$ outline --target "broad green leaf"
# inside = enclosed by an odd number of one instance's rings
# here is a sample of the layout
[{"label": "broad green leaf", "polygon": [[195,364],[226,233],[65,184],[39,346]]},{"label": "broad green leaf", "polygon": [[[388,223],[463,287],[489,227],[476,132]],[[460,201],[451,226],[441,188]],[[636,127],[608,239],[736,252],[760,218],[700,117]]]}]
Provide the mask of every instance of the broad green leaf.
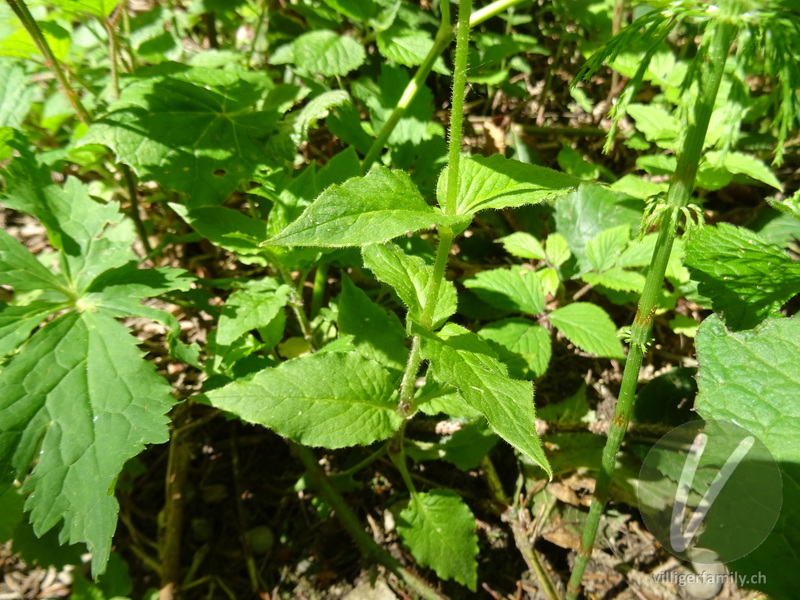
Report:
[{"label": "broad green leaf", "polygon": [[796,589],[796,572],[787,566],[796,564],[800,542],[800,445],[796,442],[800,437],[800,405],[797,401],[797,391],[800,387],[800,343],[800,321],[796,318],[768,318],[754,329],[738,332],[728,330],[719,317],[711,315],[702,323],[696,337],[697,354],[699,365],[697,380],[699,392],[694,406],[702,418],[733,421],[757,436],[769,448],[781,471],[783,482],[783,498],[782,509],[774,529],[761,546],[743,558],[729,564],[736,573],[751,575],[760,574],[756,587],[776,598],[792,598]]},{"label": "broad green leaf", "polygon": [[326,447],[331,449],[357,445],[367,445],[387,438],[398,430],[403,420],[397,412],[396,396],[397,378],[377,363],[353,352],[345,354],[329,353],[310,355],[283,363],[277,367],[261,371],[248,381],[237,381],[207,394],[212,404],[218,408],[229,411],[246,421],[266,426],[283,436],[305,445]]},{"label": "broad green leaf", "polygon": [[287,246],[295,245],[333,247],[356,246],[385,242],[401,235],[453,220],[443,216],[440,211],[426,203],[408,175],[401,171],[393,171],[377,165],[366,176],[351,179],[340,185],[334,185],[323,192],[303,213],[299,218],[280,233],[269,240],[267,244]]},{"label": "broad green leaf", "polygon": [[516,232],[507,236],[499,238],[495,241],[502,244],[507,252],[517,257],[529,259],[543,260],[546,255],[544,248],[537,238],[526,232]]},{"label": "broad green leaf", "polygon": [[800,264],[792,260],[784,250],[751,231],[728,224],[722,223],[714,227],[704,227],[691,235],[686,247],[686,262],[692,273],[692,278],[698,281],[698,292],[711,299],[714,311],[724,315],[727,325],[735,329],[748,329],[780,309],[785,302],[797,294],[800,289]]},{"label": "broad green leaf", "polygon": [[264,142],[273,132],[279,116],[278,110],[256,111],[254,107],[270,84],[260,74],[208,69],[198,67],[187,69],[166,63],[144,71],[123,89],[119,100],[113,103],[106,114],[92,124],[80,144],[102,144],[112,149],[118,160],[131,166],[142,180],[152,179],[169,189],[189,194],[189,206],[221,204],[242,181],[250,180],[258,168],[276,164],[274,159],[264,152]]},{"label": "broad green leaf", "polygon": [[314,75],[318,74],[328,77],[343,76],[360,67],[366,59],[366,54],[362,45],[351,37],[328,30],[315,30],[302,35],[293,42],[293,62],[301,70],[308,74]]},{"label": "broad green leaf", "polygon": [[469,405],[485,416],[493,430],[501,437],[538,464],[550,475],[551,471],[535,431],[535,413],[532,383],[508,378],[506,367],[498,360],[487,344],[474,334],[454,324],[448,324],[438,333],[417,329],[417,333],[422,337],[422,357],[430,361],[434,379],[457,388]]},{"label": "broad green leaf", "polygon": [[766,184],[782,192],[783,187],[778,179],[766,164],[757,158],[751,155],[738,152],[709,152],[706,157],[710,164],[716,166],[723,168],[732,174],[736,174],[745,175],[755,180]]},{"label": "broad green leaf", "polygon": [[604,271],[601,273],[591,272],[584,274],[581,278],[587,283],[593,286],[602,286],[611,290],[624,291],[637,291],[641,292],[644,288],[645,278],[642,274],[632,271],[625,270],[619,267],[614,267]]},{"label": "broad green leaf", "polygon": [[[82,313],[70,312],[40,329],[0,373],[0,386],[5,391],[0,398],[0,484],[7,485],[16,478],[25,481],[24,489],[31,492],[26,504],[38,536],[64,521],[61,540],[70,543],[85,542],[92,553],[92,568],[95,575],[104,570],[116,524],[118,506],[112,492],[116,478],[127,460],[140,453],[148,443],[163,443],[168,437],[166,413],[174,402],[167,383],[156,374],[153,366],[143,361],[136,341],[124,326],[104,314],[87,311]],[[36,462],[31,475],[26,478],[30,465]]]},{"label": "broad green leaf", "polygon": [[0,229],[0,276],[4,285],[9,285],[19,292],[42,289],[50,289],[60,291],[66,295],[63,291],[65,284],[59,278],[37,261],[35,257],[23,246],[3,229]]},{"label": "broad green leaf", "polygon": [[496,444],[499,438],[490,429],[484,418],[478,420],[458,425],[458,429],[450,435],[446,435],[438,443],[414,441],[412,445],[406,445],[405,453],[416,462],[427,460],[444,460],[451,463],[461,470],[465,471],[477,468],[481,461]]},{"label": "broad green leaf", "polygon": [[590,409],[586,396],[586,384],[582,383],[580,388],[571,396],[564,400],[554,403],[548,404],[540,409],[538,417],[549,422],[560,423],[591,423],[596,421],[596,412]]},{"label": "broad green leaf", "polygon": [[622,225],[629,225],[632,231],[639,227],[644,206],[641,200],[597,186],[581,186],[577,191],[555,204],[556,231],[565,238],[572,253],[576,257],[578,264],[578,276],[593,269],[587,257],[586,243],[603,231]]},{"label": "broad green leaf", "polygon": [[617,329],[606,312],[598,306],[588,303],[576,302],[549,313],[548,317],[552,324],[556,327],[574,344],[582,350],[603,357],[620,359],[624,358],[622,345],[617,336]]},{"label": "broad green leaf", "polygon": [[592,181],[600,178],[600,169],[597,165],[590,162],[584,158],[583,154],[566,144],[562,144],[562,148],[557,155],[557,161],[560,168],[566,173],[587,181]]},{"label": "broad green leaf", "polygon": [[[434,44],[434,38],[426,30],[412,29],[396,25],[384,31],[379,32],[376,37],[377,46],[383,56],[399,64],[409,67],[420,66]],[[437,72],[444,74],[449,73],[441,58],[437,58],[433,68]]]},{"label": "broad green leaf", "polygon": [[643,133],[648,141],[656,143],[660,148],[674,149],[680,132],[679,121],[664,109],[654,105],[631,104],[627,106],[627,111],[636,122],[636,129]]},{"label": "broad green leaf", "polygon": [[[458,196],[456,212],[462,215],[471,215],[480,210],[510,208],[565,196],[579,186],[582,181],[574,177],[546,168],[520,162],[497,154],[487,158],[479,156],[462,156],[460,167]],[[447,168],[440,175],[437,191],[437,199],[440,206],[444,206],[447,193]]]},{"label": "broad green leaf", "polygon": [[289,297],[290,287],[269,277],[259,281],[251,282],[243,289],[235,291],[229,296],[220,314],[217,331],[216,342],[224,346],[231,344],[247,332],[262,327],[267,327],[284,307]]},{"label": "broad green leaf", "polygon": [[365,292],[354,285],[347,276],[342,276],[342,291],[338,298],[338,315],[337,322],[340,333],[353,336],[352,343],[358,352],[390,369],[403,371],[407,362],[408,352],[404,346],[406,336],[402,325],[397,317],[371,301]]},{"label": "broad green leaf", "polygon": [[602,231],[586,243],[586,256],[594,271],[606,271],[615,265],[617,259],[623,250],[627,245],[630,238],[630,227],[625,224]]},{"label": "broad green leaf", "polygon": [[516,318],[497,321],[489,324],[477,332],[479,336],[490,343],[496,344],[495,348],[501,360],[507,364],[513,375],[517,376],[537,378],[543,376],[547,370],[552,352],[550,335],[545,328],[526,319]]},{"label": "broad green leaf", "polygon": [[547,237],[545,245],[547,258],[550,263],[557,268],[565,263],[572,255],[567,241],[565,237],[558,233],[552,233]]},{"label": "broad green leaf", "polygon": [[506,312],[539,315],[544,309],[544,298],[540,280],[534,271],[518,266],[513,266],[509,269],[493,269],[479,273],[473,278],[464,281],[464,286],[471,290],[483,301]]},{"label": "broad green leaf", "polygon": [[182,205],[171,202],[170,207],[196,231],[211,242],[234,253],[247,256],[260,254],[264,250],[259,246],[267,237],[267,227],[265,222],[248,216],[238,211],[225,207],[198,207],[191,210]]},{"label": "broad green leaf", "polygon": [[29,82],[29,78],[23,66],[16,61],[0,59],[0,127],[18,127],[23,121],[29,112],[35,89]]},{"label": "broad green leaf", "polygon": [[9,306],[4,303],[0,302],[0,359],[16,348],[26,340],[33,329],[37,327],[45,318],[61,309],[62,305],[39,301],[23,306]]},{"label": "broad green leaf", "polygon": [[[426,292],[433,274],[433,267],[425,262],[422,258],[405,254],[399,246],[391,242],[386,244],[376,244],[363,247],[362,252],[365,267],[372,271],[379,280],[393,287],[402,302],[408,309],[408,317],[411,321],[419,322],[424,311]],[[457,296],[455,287],[451,281],[444,281],[440,288],[433,317],[434,329],[457,311]]]},{"label": "broad green leaf", "polygon": [[477,584],[477,566],[478,540],[475,531],[475,519],[469,508],[457,494],[451,490],[435,489],[425,493],[418,493],[414,495],[406,508],[400,513],[397,529],[403,541],[419,564],[432,568],[441,579],[454,579],[475,592]]},{"label": "broad green leaf", "polygon": [[387,141],[388,146],[397,147],[406,144],[420,145],[425,140],[431,137],[429,127],[433,112],[433,95],[424,85],[410,102],[403,97],[411,76],[401,67],[385,63],[381,67],[379,75],[375,81],[365,78],[355,81],[352,88],[353,95],[360,99],[369,109],[373,131],[380,131],[392,116],[395,107],[401,102],[407,102],[408,105],[401,118],[395,125]]},{"label": "broad green leaf", "polygon": [[64,10],[80,14],[88,14],[103,19],[109,16],[117,5],[119,4],[118,0],[50,0],[52,4]]},{"label": "broad green leaf", "polygon": [[[2,4],[0,8],[0,56],[7,56],[24,59],[42,60],[41,52],[29,34],[7,4]],[[70,31],[54,20],[49,20],[45,13],[34,11],[34,17],[47,43],[57,60],[62,61],[66,58],[70,50],[71,40]]]}]

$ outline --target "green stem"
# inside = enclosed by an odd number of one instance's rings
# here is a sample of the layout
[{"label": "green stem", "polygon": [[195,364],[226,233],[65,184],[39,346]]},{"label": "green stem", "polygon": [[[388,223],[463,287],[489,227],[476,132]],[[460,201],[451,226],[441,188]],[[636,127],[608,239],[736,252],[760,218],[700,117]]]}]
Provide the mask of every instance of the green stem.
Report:
[{"label": "green stem", "polygon": [[[432,47],[415,73],[412,79],[407,85],[400,99],[369,149],[362,163],[362,169],[365,173],[376,160],[385,146],[392,132],[406,112],[408,108],[430,73],[437,58],[441,56],[454,37],[454,29],[450,23],[449,2],[443,1],[441,5],[441,22]],[[523,0],[497,0],[471,15],[468,22],[468,27],[472,28]]]},{"label": "green stem", "polygon": [[312,320],[317,316],[322,306],[324,298],[328,272],[329,267],[329,263],[321,263],[316,268],[313,286],[311,304],[309,316]]},{"label": "green stem", "polygon": [[[452,91],[452,104],[448,161],[449,173],[458,173],[462,133],[464,92],[466,85],[466,71],[470,16],[472,0],[460,0],[459,5],[458,32],[456,43],[456,57]],[[439,241],[432,276],[425,293],[422,313],[419,324],[426,329],[432,329],[436,304],[445,275],[445,271],[455,234],[450,227],[439,227]],[[399,407],[400,414],[407,415],[413,414],[414,410],[413,401],[414,385],[422,360],[420,349],[421,341],[418,335],[413,338],[412,347],[402,380]],[[446,206],[452,206],[454,213],[457,202],[457,181],[451,184],[452,177],[449,178],[447,198],[445,202]],[[443,13],[443,24],[449,20],[449,6]]]},{"label": "green stem", "polygon": [[456,52],[453,79],[453,89],[450,119],[450,134],[448,154],[448,168],[447,191],[443,211],[449,215],[455,214],[457,206],[459,171],[463,130],[464,97],[466,85],[467,58],[469,35],[469,16],[471,12],[472,0],[459,0],[459,15],[457,31]]},{"label": "green stem", "polygon": [[617,455],[631,416],[641,365],[650,337],[655,313],[682,208],[689,205],[708,127],[732,42],[736,32],[735,26],[726,21],[713,25],[716,27],[706,59],[701,68],[699,99],[694,111],[694,122],[690,124],[667,195],[667,210],[663,219],[641,297],[631,330],[629,350],[618,399],[601,462],[601,468],[583,534],[580,553],[568,584],[567,600],[576,600],[580,591],[582,577],[591,555],[603,511],[608,500],[610,486]]},{"label": "green stem", "polygon": [[8,5],[20,20],[24,27],[35,43],[46,60],[46,65],[53,70],[69,102],[81,120],[87,124],[91,123],[92,119],[89,113],[82,104],[79,97],[71,85],[63,69],[53,53],[41,30],[25,4],[24,0],[7,0]]},{"label": "green stem", "polygon": [[152,249],[145,226],[140,216],[139,209],[137,185],[135,175],[127,164],[121,163],[119,165],[122,171],[127,187],[131,205],[130,210],[130,215],[133,221],[145,251],[145,255],[149,258],[152,253]]},{"label": "green stem", "polygon": [[312,482],[327,502],[334,510],[336,516],[354,540],[363,554],[375,560],[391,571],[407,585],[415,593],[427,600],[446,600],[446,597],[438,593],[428,584],[409,571],[396,559],[378,545],[363,529],[357,517],[344,499],[330,482],[320,467],[312,451],[306,447],[292,443],[292,451],[303,464]]}]

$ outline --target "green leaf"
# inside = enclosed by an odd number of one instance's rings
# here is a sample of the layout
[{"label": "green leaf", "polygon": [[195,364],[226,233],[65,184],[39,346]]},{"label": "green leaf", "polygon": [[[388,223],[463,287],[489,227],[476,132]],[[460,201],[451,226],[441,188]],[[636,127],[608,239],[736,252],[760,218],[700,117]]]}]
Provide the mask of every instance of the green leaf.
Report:
[{"label": "green leaf", "polygon": [[550,362],[552,352],[550,336],[545,328],[526,319],[515,318],[501,320],[489,324],[477,332],[481,338],[497,345],[498,355],[508,366],[514,375],[536,378],[544,375]]},{"label": "green leaf", "polygon": [[567,241],[565,237],[558,233],[552,233],[547,237],[545,245],[547,258],[551,264],[557,268],[565,263],[572,255]]},{"label": "green leaf", "polygon": [[23,246],[3,229],[0,229],[0,274],[3,284],[11,286],[18,292],[42,289],[50,289],[60,291],[65,287],[64,283],[50,271],[37,261],[35,257]]},{"label": "green leaf", "polygon": [[326,190],[307,208],[299,218],[280,233],[269,240],[267,244],[287,246],[295,245],[333,247],[356,246],[385,242],[401,235],[453,220],[443,216],[439,210],[427,205],[408,175],[402,171],[393,171],[377,165],[366,176],[354,178]]},{"label": "green leaf", "polygon": [[736,329],[748,329],[779,310],[785,302],[797,294],[800,289],[800,264],[792,260],[784,250],[751,231],[728,224],[722,223],[714,227],[703,227],[691,235],[686,247],[686,263],[692,272],[692,278],[698,281],[698,292],[711,299],[714,311],[723,314],[729,327]]},{"label": "green leaf", "polygon": [[135,79],[123,89],[119,100],[111,104],[108,113],[92,124],[80,144],[102,144],[112,149],[118,160],[131,166],[142,180],[157,180],[165,188],[189,194],[189,205],[194,206],[221,204],[242,181],[250,180],[258,168],[276,164],[274,159],[264,152],[264,142],[274,130],[279,116],[277,110],[257,111],[253,109],[269,84],[260,74],[176,66],[171,62],[139,72],[142,77]]},{"label": "green leaf", "polygon": [[800,405],[797,401],[797,391],[800,387],[800,344],[800,320],[793,318],[767,319],[754,329],[740,332],[729,331],[717,316],[710,316],[700,326],[696,339],[699,368],[697,379],[699,393],[694,406],[702,418],[733,421],[757,436],[769,448],[781,471],[783,482],[783,498],[782,509],[774,529],[761,546],[743,558],[729,564],[734,572],[748,575],[760,573],[756,587],[776,598],[792,598],[796,587],[796,574],[791,567],[797,563],[800,543],[800,446],[796,443],[800,435]]},{"label": "green leaf", "polygon": [[556,203],[555,219],[557,232],[564,236],[572,253],[578,261],[578,276],[593,269],[587,255],[587,243],[603,231],[623,225],[628,225],[633,231],[640,225],[644,204],[641,200],[597,186],[581,186],[578,190],[563,200]]},{"label": "green leaf", "polygon": [[613,267],[601,273],[590,272],[583,275],[582,278],[585,282],[593,286],[601,286],[611,290],[624,291],[636,291],[640,292],[644,289],[645,277],[639,273],[625,270],[619,267]]},{"label": "green leaf", "polygon": [[244,289],[234,291],[228,298],[220,314],[216,338],[217,343],[224,346],[229,345],[249,331],[262,327],[267,327],[283,308],[286,304],[291,290],[288,285],[282,284],[271,278],[266,278],[259,281],[249,282]]},{"label": "green leaf", "polygon": [[593,304],[576,302],[551,312],[548,316],[552,324],[556,327],[574,344],[582,350],[603,357],[620,359],[624,358],[622,345],[617,336],[617,328],[603,309]]},{"label": "green leaf", "polygon": [[[426,291],[433,275],[433,266],[426,263],[422,258],[405,254],[401,248],[394,243],[368,245],[362,248],[364,264],[379,280],[393,287],[403,303],[408,309],[408,319],[419,323],[424,310]],[[434,329],[457,311],[457,296],[455,287],[451,281],[444,281],[440,288],[433,317]]]},{"label": "green leaf", "polygon": [[449,490],[434,489],[429,492],[415,494],[405,509],[401,512],[397,526],[398,532],[416,561],[420,564],[434,569],[441,579],[453,579],[466,586],[474,592],[477,584],[477,566],[478,540],[475,531],[475,519],[471,511],[457,494]]},{"label": "green leaf", "polygon": [[627,111],[636,122],[636,129],[643,133],[648,141],[655,142],[660,148],[674,149],[680,129],[677,119],[664,109],[654,105],[631,104],[627,107]]},{"label": "green leaf", "polygon": [[315,30],[302,35],[294,41],[292,47],[294,64],[305,73],[313,75],[317,74],[329,77],[346,75],[351,71],[360,67],[366,59],[366,54],[362,45],[352,38],[329,30]]},{"label": "green leaf", "polygon": [[[553,170],[509,159],[497,154],[489,157],[473,156],[463,156],[460,165],[457,214],[471,215],[481,210],[515,207],[561,197],[574,190],[581,183],[579,179]],[[448,168],[442,171],[437,189],[437,199],[441,207],[445,205]]]},{"label": "green leaf", "polygon": [[516,232],[507,236],[499,238],[495,241],[501,243],[507,252],[520,258],[542,260],[546,257],[545,251],[540,241],[530,234],[525,232]]},{"label": "green leaf", "polygon": [[766,184],[782,192],[783,187],[778,179],[766,164],[757,158],[751,155],[738,152],[708,152],[706,158],[711,165],[718,166],[733,174],[745,175],[755,180]]},{"label": "green leaf", "polygon": [[539,315],[544,309],[544,298],[540,280],[534,271],[518,266],[513,266],[509,269],[495,269],[478,273],[474,278],[464,281],[464,286],[471,290],[483,301],[506,312]]},{"label": "green leaf", "polygon": [[554,403],[550,403],[540,409],[538,417],[549,422],[574,424],[577,423],[591,423],[596,421],[596,414],[594,410],[591,410],[586,397],[586,383],[582,383],[579,389],[571,396],[564,400]]},{"label": "green leaf", "polygon": [[199,234],[214,244],[238,254],[249,256],[262,253],[264,249],[259,246],[267,237],[267,230],[266,223],[243,214],[238,211],[225,207],[200,207],[190,210],[184,206],[176,203],[170,203],[170,207]]},{"label": "green leaf", "polygon": [[[25,481],[24,490],[32,492],[25,503],[38,536],[64,521],[61,540],[69,543],[86,542],[92,554],[92,570],[95,575],[103,571],[109,555],[118,506],[112,493],[115,481],[125,462],[142,451],[146,444],[165,442],[168,437],[166,413],[174,402],[169,387],[150,364],[143,361],[135,340],[124,326],[105,314],[89,312],[69,313],[40,329],[0,373],[0,385],[4,391],[0,399],[0,484],[9,485],[14,478]],[[29,467],[35,461],[32,474],[26,478]]]},{"label": "green leaf", "polygon": [[354,445],[365,445],[388,438],[401,426],[403,419],[396,411],[396,377],[377,363],[354,353],[325,353],[306,356],[283,363],[278,367],[261,371],[248,381],[237,381],[207,394],[212,404],[218,408],[229,411],[246,421],[266,426],[281,435],[303,444],[334,449]]},{"label": "green leaf", "polygon": [[29,84],[29,78],[23,66],[16,61],[0,59],[0,127],[16,127],[20,126],[30,110],[35,88]]},{"label": "green leaf", "polygon": [[27,339],[33,329],[39,325],[45,318],[61,309],[62,305],[43,302],[34,302],[25,306],[9,306],[0,302],[0,359],[16,348]]},{"label": "green leaf", "polygon": [[347,277],[342,276],[342,291],[338,298],[338,314],[337,323],[341,334],[353,336],[352,344],[358,352],[390,369],[404,371],[409,352],[404,348],[405,332],[398,318],[371,301],[365,292],[354,285]]},{"label": "green leaf", "polygon": [[[434,45],[434,39],[426,30],[409,29],[401,25],[396,25],[384,31],[379,32],[376,37],[377,46],[383,56],[399,64],[409,67],[413,67],[421,65],[428,53]],[[433,67],[436,72],[447,74],[447,68],[439,57]]]},{"label": "green leaf", "polygon": [[535,410],[534,409],[532,383],[508,378],[506,367],[496,359],[490,347],[476,335],[454,324],[448,324],[438,333],[418,329],[417,333],[422,337],[422,357],[430,361],[435,379],[458,389],[468,404],[485,416],[493,430],[501,437],[538,464],[550,475],[551,471],[535,431]]},{"label": "green leaf", "polygon": [[67,11],[80,14],[88,14],[103,19],[109,16],[113,11],[115,7],[119,4],[117,0],[51,0],[52,4]]},{"label": "green leaf", "polygon": [[586,256],[594,271],[604,271],[609,269],[614,266],[623,249],[626,247],[630,238],[630,228],[628,224],[624,224],[619,226],[604,230],[586,243]]}]

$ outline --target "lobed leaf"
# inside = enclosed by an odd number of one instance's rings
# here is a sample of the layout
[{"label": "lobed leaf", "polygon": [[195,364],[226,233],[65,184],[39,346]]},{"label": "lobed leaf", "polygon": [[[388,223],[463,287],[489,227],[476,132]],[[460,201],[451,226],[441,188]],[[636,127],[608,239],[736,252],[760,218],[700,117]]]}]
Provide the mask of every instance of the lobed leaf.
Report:
[{"label": "lobed leaf", "polygon": [[274,130],[279,114],[277,110],[258,111],[253,108],[261,98],[268,83],[258,74],[218,70],[166,63],[144,71],[122,90],[119,100],[113,103],[106,114],[92,124],[87,133],[80,141],[81,145],[96,143],[110,147],[119,161],[131,166],[141,179],[152,179],[169,189],[188,194],[190,206],[221,204],[241,182],[250,179],[259,167],[275,165],[275,160],[264,152],[264,142]]},{"label": "lobed leaf", "polygon": [[[7,486],[15,479],[25,480],[24,490],[31,492],[26,503],[37,535],[42,535],[63,520],[62,540],[70,543],[85,542],[92,553],[92,569],[95,576],[105,569],[116,524],[118,506],[113,494],[114,483],[125,462],[138,454],[150,443],[162,443],[168,439],[166,413],[174,402],[168,385],[141,356],[137,343],[125,327],[103,313],[87,311],[63,315],[37,332],[0,373],[0,386],[5,391],[0,398],[0,485]],[[29,467],[35,460],[32,475],[26,479]]]}]

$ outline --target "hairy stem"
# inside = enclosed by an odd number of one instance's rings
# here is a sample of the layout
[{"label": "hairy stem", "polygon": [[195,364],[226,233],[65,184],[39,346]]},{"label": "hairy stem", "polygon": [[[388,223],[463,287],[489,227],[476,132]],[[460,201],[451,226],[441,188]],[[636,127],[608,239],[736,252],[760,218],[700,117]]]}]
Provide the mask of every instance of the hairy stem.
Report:
[{"label": "hairy stem", "polygon": [[[454,29],[450,22],[449,2],[442,2],[441,22],[432,47],[415,73],[412,79],[407,85],[400,99],[394,108],[389,118],[384,124],[362,162],[362,169],[365,173],[376,160],[384,148],[391,134],[408,109],[430,73],[437,58],[441,56],[454,37]],[[470,15],[467,27],[472,28],[523,0],[498,0]]]},{"label": "hairy stem", "polygon": [[661,226],[641,297],[631,330],[629,350],[617,403],[602,458],[601,468],[583,534],[580,553],[568,584],[567,600],[576,600],[580,591],[583,574],[591,556],[601,517],[608,499],[611,480],[617,455],[632,413],[639,373],[650,337],[654,315],[675,236],[681,209],[690,203],[708,126],[724,71],[726,62],[736,31],[735,26],[729,23],[717,23],[706,60],[701,67],[699,100],[694,109],[694,119],[689,127],[667,195],[667,207]]},{"label": "hairy stem", "polygon": [[415,593],[427,600],[446,600],[446,597],[438,593],[427,583],[409,571],[397,560],[377,544],[363,529],[357,517],[345,500],[333,486],[320,467],[311,449],[305,447],[298,444],[292,444],[292,450],[295,455],[303,464],[311,480],[327,502],[334,510],[336,516],[354,540],[363,554],[375,560],[388,569],[404,582]]}]

